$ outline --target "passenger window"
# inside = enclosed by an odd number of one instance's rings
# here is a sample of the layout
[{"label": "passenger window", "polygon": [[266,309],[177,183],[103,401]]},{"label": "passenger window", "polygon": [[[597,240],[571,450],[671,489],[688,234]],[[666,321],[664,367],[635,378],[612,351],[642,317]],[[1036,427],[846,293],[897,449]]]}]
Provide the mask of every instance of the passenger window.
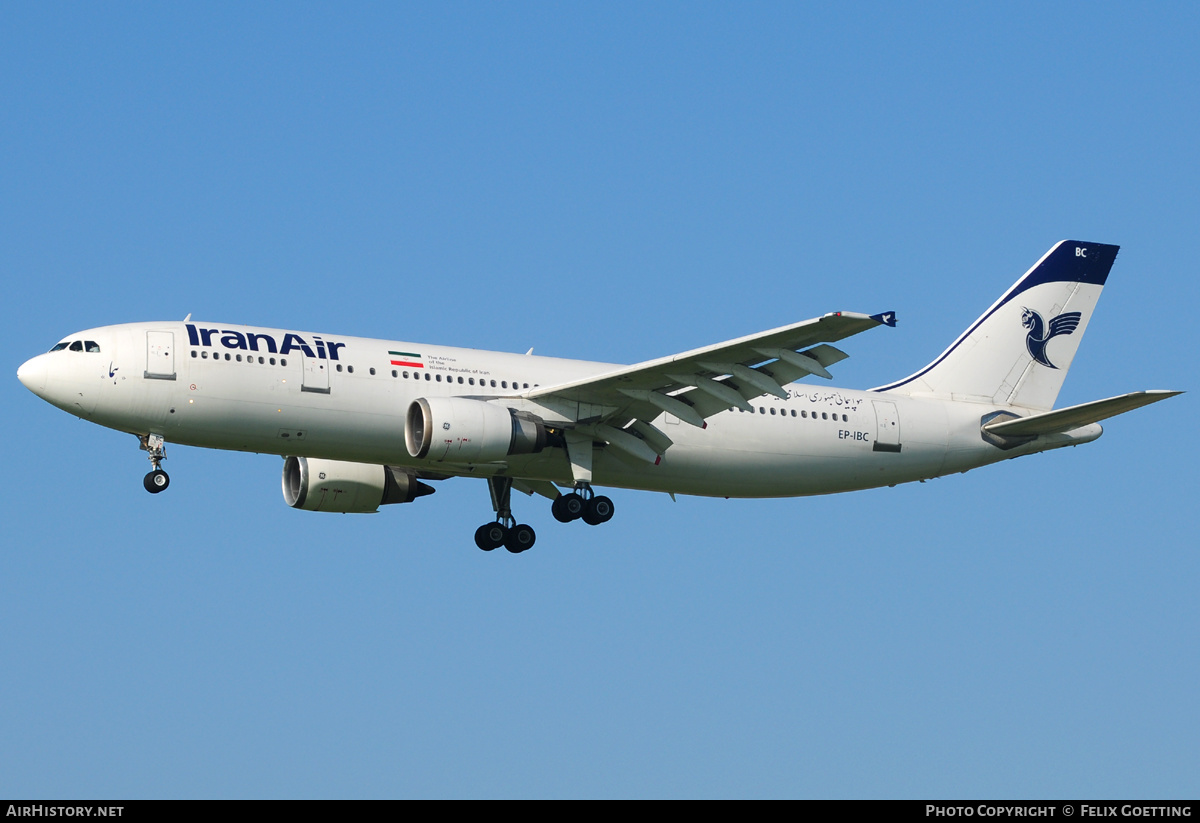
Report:
[{"label": "passenger window", "polygon": [[431,381],[431,376],[429,373],[425,373],[424,377],[427,382]]},{"label": "passenger window", "polygon": [[286,358],[281,358],[280,363],[281,366],[287,366],[287,362]]},{"label": "passenger window", "polygon": [[237,356],[236,354],[236,360],[237,362],[241,362],[242,360],[242,355],[238,354]]},{"label": "passenger window", "polygon": [[497,387],[496,386],[496,382],[493,378],[490,382],[490,386],[493,388]]},{"label": "passenger window", "polygon": [[791,417],[795,418],[797,415],[795,408],[794,410],[793,408],[790,412]]},{"label": "passenger window", "polygon": [[392,370],[391,373],[392,377],[395,378],[398,376],[397,371],[398,370]]},{"label": "passenger window", "polygon": [[436,380],[437,382],[441,382],[442,380],[442,376],[440,373],[436,375]]},{"label": "passenger window", "polygon": [[773,407],[770,408],[770,413],[772,416],[776,415],[776,409]]},{"label": "passenger window", "polygon": [[208,359],[208,352],[206,351],[202,351],[201,354],[201,358],[204,359]]},{"label": "passenger window", "polygon": [[827,420],[828,418],[828,414],[824,412],[822,414],[822,419]]},{"label": "passenger window", "polygon": [[229,353],[225,353],[224,358],[227,361],[231,361],[231,356]]},{"label": "passenger window", "polygon": [[339,363],[336,367],[337,372],[342,372],[343,368],[342,364]]},{"label": "passenger window", "polygon": [[464,382],[463,378],[460,375],[457,379],[457,383],[459,384],[463,384]]},{"label": "passenger window", "polygon": [[193,349],[190,353],[192,358],[194,359],[198,357],[197,351]]},{"label": "passenger window", "polygon": [[369,374],[373,376],[377,373],[374,367],[369,368]]},{"label": "passenger window", "polygon": [[472,377],[468,379],[469,385],[474,386],[475,384],[475,379]]},{"label": "passenger window", "polygon": [[355,368],[351,365],[346,367],[348,368],[347,369],[348,373],[353,373]]},{"label": "passenger window", "polygon": [[269,362],[272,366],[276,365],[276,359],[272,357],[273,358],[269,358]]}]

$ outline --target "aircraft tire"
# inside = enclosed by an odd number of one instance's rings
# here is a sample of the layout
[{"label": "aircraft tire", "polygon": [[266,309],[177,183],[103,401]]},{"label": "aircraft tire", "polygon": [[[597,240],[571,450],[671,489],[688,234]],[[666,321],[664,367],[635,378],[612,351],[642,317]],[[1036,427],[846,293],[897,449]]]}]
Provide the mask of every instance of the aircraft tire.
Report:
[{"label": "aircraft tire", "polygon": [[581,495],[573,492],[558,496],[552,504],[552,514],[558,522],[566,523],[582,517],[586,504]]},{"label": "aircraft tire", "polygon": [[491,551],[504,544],[508,538],[508,530],[501,523],[488,523],[479,527],[475,534],[475,540],[477,547],[484,551]]},{"label": "aircraft tire", "polygon": [[508,530],[504,545],[508,551],[515,554],[526,551],[534,545],[536,539],[536,535],[533,528],[524,524],[519,524]]},{"label": "aircraft tire", "polygon": [[165,490],[169,485],[169,477],[166,472],[160,469],[156,469],[145,475],[144,482],[144,486],[147,491],[153,494],[159,493]]},{"label": "aircraft tire", "polygon": [[584,522],[594,526],[607,522],[614,516],[614,506],[610,498],[603,496],[597,496],[588,500],[582,515]]}]

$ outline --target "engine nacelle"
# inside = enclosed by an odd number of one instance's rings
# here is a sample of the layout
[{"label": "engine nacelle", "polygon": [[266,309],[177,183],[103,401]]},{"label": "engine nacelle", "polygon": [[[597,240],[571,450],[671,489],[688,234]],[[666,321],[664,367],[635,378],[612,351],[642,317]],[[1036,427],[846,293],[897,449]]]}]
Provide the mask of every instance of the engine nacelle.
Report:
[{"label": "engine nacelle", "polygon": [[299,509],[345,513],[375,513],[381,505],[411,502],[418,497],[434,493],[435,489],[417,480],[415,476],[402,470],[386,466],[290,456],[286,458],[283,473],[283,495],[288,505]]},{"label": "engine nacelle", "polygon": [[538,453],[545,447],[547,438],[544,421],[534,415],[487,402],[459,397],[418,398],[412,402],[406,415],[405,434],[408,452],[413,458],[462,463],[491,462],[501,460],[510,455]]}]

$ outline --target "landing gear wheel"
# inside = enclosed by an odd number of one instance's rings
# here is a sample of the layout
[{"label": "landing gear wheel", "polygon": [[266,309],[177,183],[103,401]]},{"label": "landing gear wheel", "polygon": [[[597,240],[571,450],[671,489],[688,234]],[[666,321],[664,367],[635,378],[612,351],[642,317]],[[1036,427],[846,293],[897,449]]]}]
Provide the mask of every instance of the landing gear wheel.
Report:
[{"label": "landing gear wheel", "polygon": [[475,534],[476,545],[483,551],[491,551],[506,543],[509,535],[509,530],[499,523],[488,523],[478,528]]},{"label": "landing gear wheel", "polygon": [[586,504],[582,496],[574,492],[561,495],[555,499],[552,505],[552,514],[558,522],[566,523],[578,519],[583,515]]},{"label": "landing gear wheel", "polygon": [[508,551],[515,554],[526,551],[534,545],[536,539],[536,535],[533,528],[524,524],[518,524],[509,529],[504,544]]},{"label": "landing gear wheel", "polygon": [[614,513],[614,506],[610,498],[603,496],[596,496],[587,501],[581,518],[589,525],[598,525],[606,522],[611,519]]},{"label": "landing gear wheel", "polygon": [[160,469],[156,469],[145,475],[144,482],[145,489],[152,494],[156,494],[166,489],[169,484],[169,478],[166,472]]},{"label": "landing gear wheel", "polygon": [[138,436],[140,448],[148,452],[148,457],[153,469],[144,477],[144,487],[149,493],[156,494],[166,489],[169,484],[169,477],[161,468],[161,462],[166,458],[164,438],[160,435],[149,434]]}]

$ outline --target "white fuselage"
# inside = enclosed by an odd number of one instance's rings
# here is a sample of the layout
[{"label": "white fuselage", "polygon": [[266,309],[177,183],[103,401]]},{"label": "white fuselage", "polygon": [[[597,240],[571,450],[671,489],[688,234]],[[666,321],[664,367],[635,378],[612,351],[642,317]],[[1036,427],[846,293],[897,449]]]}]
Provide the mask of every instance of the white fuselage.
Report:
[{"label": "white fuselage", "polygon": [[[571,468],[563,448],[549,448],[538,454],[511,456],[502,464],[470,465],[413,459],[405,445],[405,413],[417,397],[465,396],[483,400],[504,398],[503,405],[540,415],[549,425],[573,423],[561,408],[550,409],[519,397],[528,390],[603,374],[619,368],[613,364],[211,323],[168,322],[104,327],[70,336],[99,351],[62,349],[36,357],[21,367],[20,377],[35,393],[66,411],[106,427],[193,446],[409,467],[435,475],[508,476],[571,485]],[[806,383],[787,386],[787,401],[766,394],[750,402],[755,411],[730,410],[710,417],[704,430],[664,413],[653,423],[674,442],[656,465],[637,460],[613,448],[597,448],[593,469],[596,485],[710,496],[775,497],[821,494],[889,485],[961,471],[1019,455],[1092,440],[1101,433],[1098,424],[1003,450],[980,437],[981,418],[1003,406],[876,391],[845,390]]]}]

